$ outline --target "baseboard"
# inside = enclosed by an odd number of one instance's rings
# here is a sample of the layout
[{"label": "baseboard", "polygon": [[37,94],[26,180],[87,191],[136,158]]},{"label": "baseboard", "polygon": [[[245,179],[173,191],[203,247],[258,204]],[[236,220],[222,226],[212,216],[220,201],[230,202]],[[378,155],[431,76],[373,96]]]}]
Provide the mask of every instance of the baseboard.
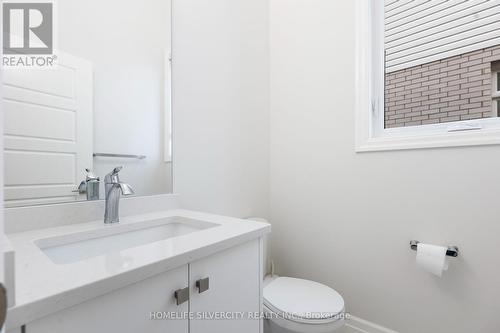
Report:
[{"label": "baseboard", "polygon": [[376,324],[352,315],[351,315],[346,322],[346,326],[348,329],[348,333],[399,333],[395,331]]}]

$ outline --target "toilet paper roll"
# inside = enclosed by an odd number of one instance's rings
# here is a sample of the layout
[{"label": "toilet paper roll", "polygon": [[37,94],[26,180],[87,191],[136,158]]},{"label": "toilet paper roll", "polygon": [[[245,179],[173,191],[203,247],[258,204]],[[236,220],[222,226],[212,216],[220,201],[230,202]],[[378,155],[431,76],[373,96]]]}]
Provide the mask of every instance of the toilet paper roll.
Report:
[{"label": "toilet paper roll", "polygon": [[419,243],[417,246],[417,252],[416,261],[418,266],[419,266],[428,272],[433,274],[441,278],[443,271],[448,270],[448,259],[446,255],[447,249],[446,247]]}]

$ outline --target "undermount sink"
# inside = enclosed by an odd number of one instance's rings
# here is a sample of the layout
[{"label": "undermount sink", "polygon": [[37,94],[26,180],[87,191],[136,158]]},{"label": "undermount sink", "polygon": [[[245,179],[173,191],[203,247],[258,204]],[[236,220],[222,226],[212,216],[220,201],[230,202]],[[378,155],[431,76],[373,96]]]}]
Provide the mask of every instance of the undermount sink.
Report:
[{"label": "undermount sink", "polygon": [[217,224],[181,217],[169,217],[160,219],[147,221],[136,223],[112,225],[88,231],[49,238],[40,239],[34,242],[50,260],[57,264],[67,264],[98,256],[114,253],[130,248],[148,244],[184,235],[218,226]]}]

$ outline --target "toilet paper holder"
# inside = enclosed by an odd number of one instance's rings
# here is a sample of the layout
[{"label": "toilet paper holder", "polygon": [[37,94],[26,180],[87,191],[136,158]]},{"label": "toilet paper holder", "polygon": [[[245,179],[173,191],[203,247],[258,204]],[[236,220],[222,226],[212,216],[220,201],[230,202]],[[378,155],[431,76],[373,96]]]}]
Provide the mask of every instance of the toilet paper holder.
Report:
[{"label": "toilet paper holder", "polygon": [[[446,255],[452,257],[458,257],[459,251],[458,247],[454,246],[449,246],[447,250]],[[416,240],[412,240],[411,242],[410,240],[410,248],[415,251],[417,250],[417,246],[420,242]]]}]

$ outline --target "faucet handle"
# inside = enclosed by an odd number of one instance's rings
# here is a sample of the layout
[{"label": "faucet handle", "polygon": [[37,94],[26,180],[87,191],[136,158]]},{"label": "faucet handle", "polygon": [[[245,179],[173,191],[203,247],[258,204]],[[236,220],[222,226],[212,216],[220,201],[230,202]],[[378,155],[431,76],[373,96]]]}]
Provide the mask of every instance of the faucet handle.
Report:
[{"label": "faucet handle", "polygon": [[105,176],[105,183],[109,184],[113,183],[117,183],[121,182],[119,180],[118,174],[123,168],[123,166],[117,166],[119,167],[115,167],[110,173]]},{"label": "faucet handle", "polygon": [[112,170],[111,175],[117,175],[123,168],[123,166],[119,166],[117,167],[116,167]]},{"label": "faucet handle", "polygon": [[87,174],[86,177],[85,181],[99,181],[99,177],[93,172],[88,168],[85,169],[85,170]]}]

